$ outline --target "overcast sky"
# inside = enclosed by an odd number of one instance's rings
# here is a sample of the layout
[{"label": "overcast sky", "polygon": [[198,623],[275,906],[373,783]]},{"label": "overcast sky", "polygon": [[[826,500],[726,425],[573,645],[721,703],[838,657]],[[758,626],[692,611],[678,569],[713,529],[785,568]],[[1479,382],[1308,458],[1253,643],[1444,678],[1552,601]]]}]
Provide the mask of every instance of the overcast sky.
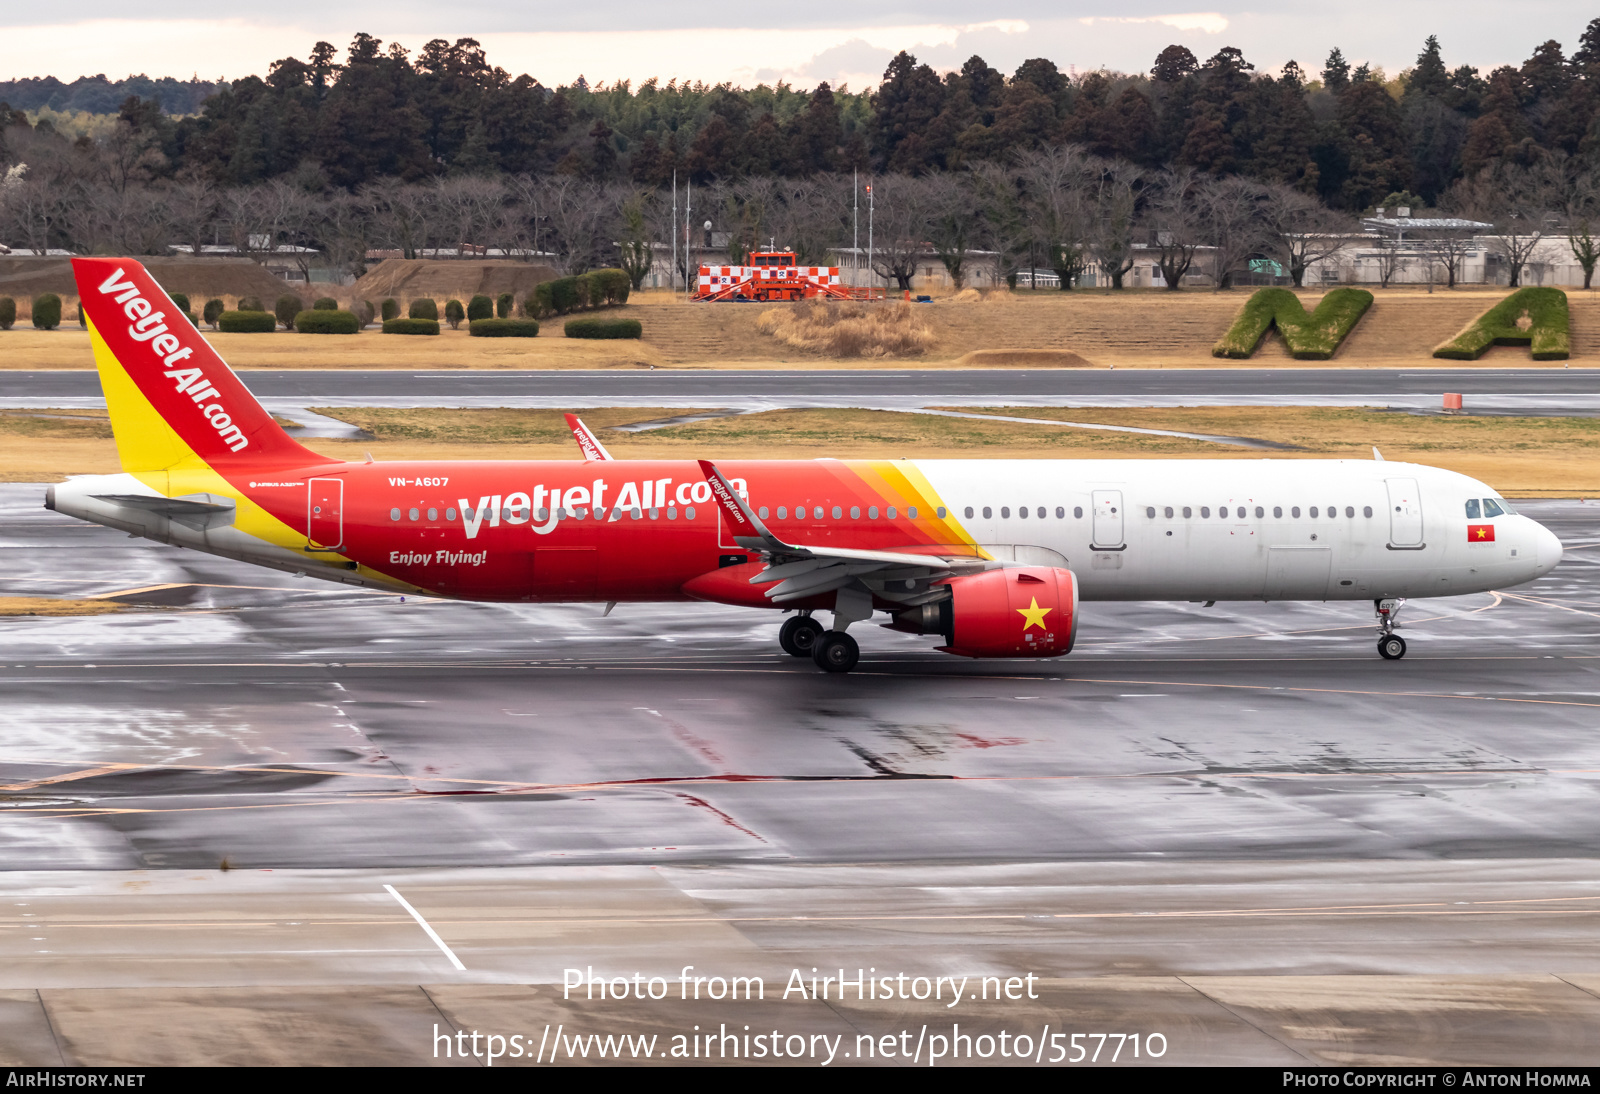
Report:
[{"label": "overcast sky", "polygon": [[126,2],[76,0],[77,19],[63,20],[64,5],[8,4],[0,78],[52,75],[65,80],[92,74],[230,78],[262,73],[274,58],[305,55],[316,40],[326,39],[343,49],[357,30],[415,49],[431,38],[475,37],[485,45],[491,63],[554,86],[584,75],[591,82],[674,78],[749,85],[782,80],[807,88],[824,79],[858,89],[875,85],[891,55],[904,48],[940,69],[954,68],[975,52],[1007,73],[1027,58],[1045,56],[1064,68],[1144,71],[1164,45],[1182,42],[1203,60],[1223,46],[1237,46],[1261,69],[1274,70],[1292,58],[1314,74],[1331,47],[1339,46],[1351,61],[1380,65],[1392,74],[1412,63],[1428,33],[1439,35],[1447,62],[1488,68],[1523,61],[1537,44],[1554,37],[1570,53],[1584,27],[1600,9],[1556,0],[1390,0],[1274,0],[1270,3],[1191,11],[1153,0],[1005,0],[979,5],[966,0],[887,0],[857,14],[838,4],[788,5],[714,5],[730,13],[719,18],[708,5],[611,0],[602,5],[538,2],[514,8],[503,1],[461,0],[446,6],[409,0],[375,0],[333,5],[305,0],[277,0],[264,15],[199,21],[192,0],[146,0],[132,19]]}]

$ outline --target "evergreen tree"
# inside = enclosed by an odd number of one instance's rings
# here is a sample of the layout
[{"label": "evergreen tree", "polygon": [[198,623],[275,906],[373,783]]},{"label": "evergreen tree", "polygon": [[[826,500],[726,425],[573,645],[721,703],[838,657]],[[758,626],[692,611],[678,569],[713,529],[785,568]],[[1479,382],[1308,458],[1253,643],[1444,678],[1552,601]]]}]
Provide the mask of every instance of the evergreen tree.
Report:
[{"label": "evergreen tree", "polygon": [[1343,57],[1341,50],[1336,47],[1329,54],[1322,71],[1322,77],[1325,87],[1336,93],[1342,92],[1350,83],[1350,67]]}]

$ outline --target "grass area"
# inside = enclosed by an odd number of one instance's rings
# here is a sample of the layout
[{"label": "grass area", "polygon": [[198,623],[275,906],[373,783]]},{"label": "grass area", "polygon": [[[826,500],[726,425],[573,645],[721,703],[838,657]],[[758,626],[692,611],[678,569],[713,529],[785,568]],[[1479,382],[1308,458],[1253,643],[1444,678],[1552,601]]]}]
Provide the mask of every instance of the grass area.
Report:
[{"label": "grass area", "polygon": [[1240,310],[1229,329],[1213,348],[1213,357],[1247,360],[1253,356],[1267,332],[1276,327],[1292,358],[1299,360],[1330,360],[1346,337],[1373,303],[1373,294],[1363,289],[1337,288],[1329,291],[1308,315],[1298,296],[1284,288],[1267,288],[1256,291]]},{"label": "grass area", "polygon": [[0,617],[31,616],[78,616],[112,614],[123,610],[125,606],[101,600],[67,599],[36,597],[12,597],[0,596]]},{"label": "grass area", "polygon": [[1518,290],[1485,312],[1455,336],[1434,349],[1433,357],[1451,360],[1476,360],[1491,346],[1529,346],[1533,359],[1538,361],[1567,360],[1571,352],[1568,299],[1565,291],[1546,287],[1529,287]]},{"label": "grass area", "polygon": [[[1600,420],[1584,418],[1428,417],[1339,408],[1220,407],[1153,409],[974,408],[974,412],[1258,438],[1299,446],[1298,452],[1271,453],[1272,457],[1371,459],[1371,446],[1378,445],[1387,459],[1445,467],[1477,478],[1512,496],[1600,496]],[[682,409],[614,408],[580,412],[617,458],[867,458],[1260,458],[1268,453],[1180,438],[1109,433],[1042,425],[860,410],[785,410],[710,420],[640,433],[614,432],[610,426],[695,413]],[[308,446],[334,457],[359,461],[368,450],[378,459],[577,459],[578,451],[558,410],[317,408],[317,412],[352,423],[374,434],[374,441],[312,440]],[[110,472],[119,470],[103,412],[41,411],[63,417],[26,419],[12,412],[0,416],[0,476],[7,481],[57,481],[66,473]]]},{"label": "grass area", "polygon": [[867,358],[902,358],[922,356],[934,344],[934,336],[909,302],[871,304],[855,301],[811,300],[766,310],[759,315],[757,329],[785,344],[806,352],[834,359]]}]

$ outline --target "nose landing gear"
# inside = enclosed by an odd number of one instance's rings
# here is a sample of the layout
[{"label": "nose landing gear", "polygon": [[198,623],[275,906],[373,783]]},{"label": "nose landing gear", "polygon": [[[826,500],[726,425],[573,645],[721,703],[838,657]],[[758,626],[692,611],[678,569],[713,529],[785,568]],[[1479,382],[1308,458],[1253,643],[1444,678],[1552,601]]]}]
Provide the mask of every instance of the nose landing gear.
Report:
[{"label": "nose landing gear", "polygon": [[1405,640],[1392,632],[1398,627],[1396,620],[1405,602],[1403,598],[1387,598],[1374,601],[1378,622],[1378,651],[1381,657],[1387,660],[1398,660],[1404,657],[1407,649]]}]

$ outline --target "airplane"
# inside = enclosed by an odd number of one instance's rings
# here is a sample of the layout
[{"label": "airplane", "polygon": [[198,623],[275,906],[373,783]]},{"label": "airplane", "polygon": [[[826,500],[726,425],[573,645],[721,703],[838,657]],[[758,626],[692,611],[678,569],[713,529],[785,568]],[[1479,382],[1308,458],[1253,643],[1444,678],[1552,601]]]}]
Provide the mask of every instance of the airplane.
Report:
[{"label": "airplane", "polygon": [[1404,599],[1484,592],[1526,582],[1550,572],[1563,556],[1559,539],[1483,483],[1448,470],[1385,460],[1265,459],[1147,460],[615,460],[577,418],[568,416],[583,459],[555,461],[341,461],[315,454],[286,434],[139,263],[125,258],[74,258],[73,265],[123,472],[79,477],[47,488],[47,508],[138,536],[301,575],[363,587],[478,601],[678,602],[697,600],[782,611],[779,646],[829,672],[849,672],[860,658],[850,627],[886,614],[885,627],[941,639],[938,650],[974,658],[1045,658],[1072,651],[1083,601],[1372,601],[1382,658],[1400,660],[1407,643],[1395,630]]}]

